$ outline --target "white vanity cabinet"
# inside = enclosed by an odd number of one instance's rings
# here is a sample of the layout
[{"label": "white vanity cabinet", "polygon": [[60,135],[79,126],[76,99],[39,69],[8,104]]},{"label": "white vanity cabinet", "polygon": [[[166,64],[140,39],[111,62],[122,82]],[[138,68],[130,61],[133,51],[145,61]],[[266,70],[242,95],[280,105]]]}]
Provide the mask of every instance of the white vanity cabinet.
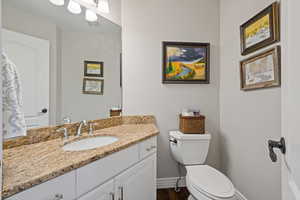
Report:
[{"label": "white vanity cabinet", "polygon": [[76,181],[75,171],[73,171],[63,175],[41,184],[19,193],[7,199],[8,200],[72,200],[76,199],[76,189],[75,185]]},{"label": "white vanity cabinet", "polygon": [[117,200],[115,199],[114,186],[114,180],[111,180],[107,182],[100,186],[94,190],[86,194],[77,200]]},{"label": "white vanity cabinet", "polygon": [[118,200],[156,200],[156,154],[155,154],[147,158],[138,164],[124,172],[115,178],[115,194]]},{"label": "white vanity cabinet", "polygon": [[156,200],[156,137],[151,138],[146,140],[93,162],[75,170],[46,182],[33,187],[10,197],[6,200]]},{"label": "white vanity cabinet", "polygon": [[123,172],[111,180],[99,186],[95,189],[82,196],[77,200],[156,200],[156,154],[152,155],[127,170]]},{"label": "white vanity cabinet", "polygon": [[101,159],[91,163],[76,170],[77,172],[77,196],[81,196],[92,190],[110,179],[128,168],[139,162],[139,145],[134,145],[121,151],[112,154]]}]

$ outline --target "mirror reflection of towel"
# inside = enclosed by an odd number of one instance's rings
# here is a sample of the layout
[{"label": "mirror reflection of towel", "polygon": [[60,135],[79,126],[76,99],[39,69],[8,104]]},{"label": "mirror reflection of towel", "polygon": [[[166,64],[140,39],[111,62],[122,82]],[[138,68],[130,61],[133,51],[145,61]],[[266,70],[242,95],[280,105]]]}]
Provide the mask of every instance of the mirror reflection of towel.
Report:
[{"label": "mirror reflection of towel", "polygon": [[1,54],[2,58],[1,60],[2,72],[2,88],[3,122],[3,130],[4,138],[10,138],[22,136],[26,136],[26,128],[25,119],[22,107],[22,98],[20,78],[18,74],[17,69],[14,63],[3,53]]}]

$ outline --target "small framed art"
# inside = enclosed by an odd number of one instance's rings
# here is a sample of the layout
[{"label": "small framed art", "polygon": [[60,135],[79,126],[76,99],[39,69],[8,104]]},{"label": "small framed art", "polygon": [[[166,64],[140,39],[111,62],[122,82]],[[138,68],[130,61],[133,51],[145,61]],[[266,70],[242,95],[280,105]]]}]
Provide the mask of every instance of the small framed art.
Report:
[{"label": "small framed art", "polygon": [[86,94],[103,95],[104,81],[104,80],[88,78],[84,78],[83,81],[83,93]]},{"label": "small framed art", "polygon": [[103,62],[93,61],[84,61],[84,76],[91,77],[103,77],[103,70],[104,64]]},{"label": "small framed art", "polygon": [[279,3],[275,2],[269,6],[240,26],[241,48],[241,54],[246,55],[250,53],[260,49],[276,42],[280,40],[279,17]]},{"label": "small framed art", "polygon": [[280,56],[280,46],[278,46],[259,54],[249,58],[240,62],[240,70],[241,86],[241,90],[250,90],[262,88],[267,88],[271,87],[280,86],[280,65],[281,61]]},{"label": "small framed art", "polygon": [[168,84],[208,84],[210,75],[209,76],[210,62],[210,43],[199,43],[177,42],[163,42],[163,55],[162,82]]}]

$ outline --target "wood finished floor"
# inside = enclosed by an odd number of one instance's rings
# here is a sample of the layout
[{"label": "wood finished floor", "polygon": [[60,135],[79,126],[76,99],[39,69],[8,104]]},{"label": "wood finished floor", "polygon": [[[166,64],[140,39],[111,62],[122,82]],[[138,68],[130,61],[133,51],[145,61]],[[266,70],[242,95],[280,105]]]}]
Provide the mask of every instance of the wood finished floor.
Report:
[{"label": "wood finished floor", "polygon": [[187,200],[189,195],[189,193],[187,189],[185,188],[181,188],[181,191],[177,193],[175,192],[173,188],[171,189],[159,189],[157,192],[157,200]]}]

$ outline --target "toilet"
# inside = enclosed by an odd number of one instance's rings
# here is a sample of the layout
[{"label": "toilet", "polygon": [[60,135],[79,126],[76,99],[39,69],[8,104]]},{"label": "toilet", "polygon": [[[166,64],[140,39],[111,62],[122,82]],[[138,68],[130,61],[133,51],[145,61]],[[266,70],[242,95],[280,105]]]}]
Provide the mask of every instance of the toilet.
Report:
[{"label": "toilet", "polygon": [[188,200],[236,200],[235,188],[230,180],[223,174],[217,170],[207,165],[204,165],[208,152],[211,136],[210,134],[184,134],[179,131],[170,131],[169,135],[170,137],[170,146],[172,154],[175,160],[181,164],[185,167],[187,171],[186,180],[187,187],[191,195],[190,195]]}]

